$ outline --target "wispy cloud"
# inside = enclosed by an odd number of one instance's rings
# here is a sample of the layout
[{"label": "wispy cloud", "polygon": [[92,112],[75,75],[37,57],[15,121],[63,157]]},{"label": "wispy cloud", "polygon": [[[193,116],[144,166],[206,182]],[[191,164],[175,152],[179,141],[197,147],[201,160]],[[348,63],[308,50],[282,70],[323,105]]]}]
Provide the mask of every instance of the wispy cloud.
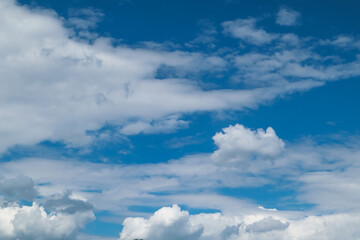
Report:
[{"label": "wispy cloud", "polygon": [[292,9],[284,7],[282,7],[278,12],[276,18],[276,23],[283,26],[290,26],[299,25],[300,23],[300,13]]}]

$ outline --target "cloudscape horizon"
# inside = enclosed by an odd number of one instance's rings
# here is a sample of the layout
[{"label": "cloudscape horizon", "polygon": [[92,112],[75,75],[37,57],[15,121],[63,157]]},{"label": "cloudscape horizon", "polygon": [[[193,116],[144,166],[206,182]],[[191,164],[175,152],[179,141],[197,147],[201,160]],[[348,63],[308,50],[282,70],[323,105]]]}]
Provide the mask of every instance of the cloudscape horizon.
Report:
[{"label": "cloudscape horizon", "polygon": [[211,1],[81,0],[0,0],[0,99],[0,240],[23,240],[171,240],[340,239],[360,239],[360,94],[360,66],[359,3],[352,1],[331,1],[325,4],[319,1],[215,0]]}]

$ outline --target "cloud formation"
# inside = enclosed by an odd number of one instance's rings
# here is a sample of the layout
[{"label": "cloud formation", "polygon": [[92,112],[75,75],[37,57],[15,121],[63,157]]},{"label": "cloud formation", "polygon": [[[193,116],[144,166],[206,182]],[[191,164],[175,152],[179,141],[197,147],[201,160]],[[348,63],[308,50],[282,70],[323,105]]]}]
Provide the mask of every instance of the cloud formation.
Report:
[{"label": "cloud formation", "polygon": [[18,176],[15,178],[6,178],[0,179],[0,195],[4,195],[6,198],[14,200],[19,200],[24,199],[22,200],[32,201],[38,194],[37,190],[35,189],[35,185],[33,179],[29,177],[25,176]]},{"label": "cloud formation", "polygon": [[[0,238],[6,240],[13,240],[18,239],[29,240],[33,239],[46,240],[65,240],[76,239],[78,233],[86,224],[94,219],[93,209],[91,205],[83,200],[73,199],[68,193],[58,199],[39,199],[47,201],[44,205],[34,200],[38,193],[34,188],[34,182],[30,177],[22,176],[15,178],[2,178],[0,186],[1,194],[4,194],[6,198],[0,200]],[[32,203],[29,205],[22,204],[20,200],[26,200]]]},{"label": "cloud formation", "polygon": [[276,134],[273,128],[269,127],[266,130],[260,129],[253,131],[239,124],[222,129],[223,132],[216,133],[216,134],[213,138],[215,144],[220,148],[214,152],[211,157],[217,162],[226,163],[235,163],[246,164],[246,161],[256,160],[256,158],[261,157],[267,158],[268,157],[272,158],[277,156],[283,151],[285,144]]},{"label": "cloud formation", "polygon": [[43,207],[35,203],[31,206],[20,206],[16,204],[5,207],[0,207],[0,235],[1,239],[8,240],[20,239],[29,240],[33,239],[46,240],[53,240],[75,239],[79,229],[83,228],[85,224],[94,219],[94,216],[92,212],[85,212],[73,214],[74,215],[53,212],[48,214]]},{"label": "cloud formation", "polygon": [[[120,127],[125,134],[165,132],[181,128],[185,123],[172,117],[181,118],[182,114],[203,111],[220,111],[230,109],[239,110],[256,107],[260,104],[291,92],[307,90],[322,84],[310,80],[296,83],[287,82],[280,87],[229,90],[223,89],[203,90],[197,82],[186,77],[192,74],[221,73],[229,65],[225,58],[216,54],[208,54],[175,50],[164,50],[132,47],[118,44],[113,39],[101,37],[94,38],[91,43],[72,37],[72,29],[64,27],[64,21],[52,11],[30,8],[16,4],[14,0],[5,0],[0,3],[0,21],[4,23],[0,27],[0,32],[4,37],[0,44],[2,81],[0,110],[2,114],[0,129],[0,153],[15,145],[32,145],[46,140],[53,141],[62,141],[66,144],[77,147],[88,145],[94,138],[86,133],[100,129],[105,125]],[[270,35],[255,28],[255,19],[224,23],[225,28],[234,29],[241,28],[241,37],[259,43],[265,43]],[[81,10],[81,14],[90,15],[90,22],[83,23],[70,19],[77,28],[93,27],[101,14],[90,10]],[[159,69],[165,69],[165,78],[158,79]],[[171,78],[166,73],[167,69],[171,69]]]},{"label": "cloud formation", "polygon": [[280,9],[277,14],[276,19],[276,23],[283,26],[291,26],[298,25],[299,23],[300,13],[296,11],[289,8],[283,8],[285,7],[281,8]]},{"label": "cloud formation", "polygon": [[272,42],[276,37],[276,35],[268,33],[264,30],[256,27],[256,19],[252,18],[248,18],[250,19],[238,19],[234,21],[229,21],[222,23],[223,28],[225,33],[229,34],[234,37],[242,40],[251,44],[259,45],[268,44]]},{"label": "cloud formation", "polygon": [[[274,213],[270,216],[265,213],[258,213],[250,215],[226,216],[219,213],[211,214],[202,213],[195,215],[189,215],[187,211],[182,211],[175,204],[172,208],[165,207],[156,212],[149,219],[141,218],[128,218],[123,222],[124,228],[120,235],[120,240],[131,240],[135,238],[149,239],[153,239],[151,234],[156,231],[159,233],[156,237],[157,240],[164,240],[169,239],[169,235],[163,235],[160,233],[172,231],[175,239],[208,240],[244,240],[267,239],[271,240],[280,239],[329,239],[334,240],[340,238],[353,239],[357,239],[360,235],[359,225],[360,215],[352,214],[339,214],[305,217],[300,217],[290,216],[284,217]],[[200,234],[184,236],[185,234],[194,231],[194,226],[203,231],[198,230]],[[179,228],[183,234],[179,239],[176,235],[180,232]],[[177,228],[173,229],[175,224],[177,224]]]},{"label": "cloud formation", "polygon": [[129,218],[125,219],[124,224],[124,228],[120,236],[120,240],[141,239],[155,240],[166,239],[182,240],[191,239],[198,239],[202,233],[203,229],[201,226],[195,225],[189,222],[189,213],[186,211],[182,211],[176,204],[171,207],[166,207],[162,208],[156,212],[149,219],[137,218]]}]

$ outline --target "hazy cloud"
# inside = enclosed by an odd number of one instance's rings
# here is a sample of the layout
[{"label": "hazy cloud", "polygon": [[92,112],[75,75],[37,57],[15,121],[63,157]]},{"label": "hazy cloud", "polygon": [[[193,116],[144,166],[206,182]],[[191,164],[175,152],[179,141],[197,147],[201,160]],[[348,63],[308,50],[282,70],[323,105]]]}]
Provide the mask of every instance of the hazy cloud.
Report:
[{"label": "hazy cloud", "polygon": [[299,23],[300,13],[296,11],[289,8],[284,8],[283,6],[278,12],[276,18],[276,23],[280,25],[287,26],[291,26],[300,24]]}]

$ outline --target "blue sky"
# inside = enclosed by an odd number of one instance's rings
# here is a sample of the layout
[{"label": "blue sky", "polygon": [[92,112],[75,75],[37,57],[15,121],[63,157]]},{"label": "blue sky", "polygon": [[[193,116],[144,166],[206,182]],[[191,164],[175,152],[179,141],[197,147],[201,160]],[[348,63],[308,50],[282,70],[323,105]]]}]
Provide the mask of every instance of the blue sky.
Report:
[{"label": "blue sky", "polygon": [[215,240],[250,239],[360,239],[359,120],[360,37],[357,30],[360,22],[358,1],[329,1],[325,4],[319,1],[253,1],[241,0],[213,1],[79,0],[73,1],[5,0],[0,3],[0,62],[1,82],[0,99],[0,239],[58,239],[131,240],[135,239],[160,240],[166,239]]}]

